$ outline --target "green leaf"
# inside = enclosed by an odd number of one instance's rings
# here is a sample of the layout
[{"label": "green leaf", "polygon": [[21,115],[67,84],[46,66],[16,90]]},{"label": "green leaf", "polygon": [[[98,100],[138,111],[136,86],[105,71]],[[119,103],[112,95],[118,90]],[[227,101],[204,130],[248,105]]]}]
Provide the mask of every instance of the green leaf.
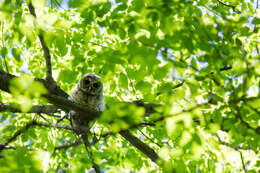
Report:
[{"label": "green leaf", "polygon": [[191,66],[196,68],[197,69],[198,69],[198,65],[195,59],[193,57],[191,61]]},{"label": "green leaf", "polygon": [[139,81],[136,85],[136,89],[139,90],[144,93],[147,93],[151,91],[152,85],[148,82],[143,81]]},{"label": "green leaf", "polygon": [[216,110],[215,112],[214,110],[213,118],[214,122],[215,122],[220,125],[221,125],[223,120],[222,114],[223,113],[218,110]]},{"label": "green leaf", "polygon": [[42,8],[46,6],[46,0],[35,0],[33,1],[32,2],[33,6],[37,8]]},{"label": "green leaf", "polygon": [[140,12],[145,5],[145,1],[143,0],[133,0],[132,2],[133,10],[137,12]]},{"label": "green leaf", "polygon": [[164,82],[166,83],[161,83],[161,85],[157,88],[157,92],[162,93],[168,93],[172,91],[174,86],[173,85],[173,84],[169,82]]},{"label": "green leaf", "polygon": [[[259,46],[259,9],[255,9],[254,1],[221,0],[226,4],[232,6],[242,13],[237,13],[231,8],[215,1],[202,0],[198,1],[160,0],[70,0],[57,5],[62,0],[38,0],[32,1],[37,17],[31,16],[27,1],[19,0],[2,0],[0,5],[0,89],[5,91],[11,74],[23,77],[11,80],[9,90],[11,94],[0,92],[0,142],[5,143],[11,139],[15,139],[7,145],[12,148],[2,150],[0,156],[0,172],[85,172],[91,169],[93,160],[100,166],[100,170],[108,172],[232,172],[243,170],[239,153],[229,147],[223,146],[215,135],[217,133],[223,142],[229,143],[231,147],[246,147],[243,156],[247,169],[257,172],[259,165],[257,154],[260,146],[258,133],[260,104],[259,79],[260,75]],[[62,90],[71,91],[85,73],[89,72],[101,74],[104,90],[106,109],[98,119],[90,123],[89,141],[92,145],[87,153],[83,145],[69,145],[78,140],[71,130],[33,126],[23,132],[15,138],[17,132],[33,119],[39,123],[56,124],[58,117],[62,117],[68,112],[62,109],[53,114],[38,114],[26,113],[34,105],[44,104],[42,112],[49,111],[49,100],[39,98],[48,90],[32,79],[39,78],[44,79],[46,75],[46,68],[43,49],[37,34],[42,36],[51,54],[52,76]],[[146,157],[141,147],[137,147],[118,135],[119,130],[129,129],[133,135],[160,155],[160,159],[153,164],[150,158]],[[59,122],[60,126],[70,126],[70,122],[66,118]],[[25,78],[22,71],[26,71],[31,74]],[[64,144],[65,149],[54,149]],[[11,106],[13,112],[5,108]],[[96,138],[102,138],[95,144]],[[5,69],[5,58],[8,63]],[[233,67],[228,70],[223,67]],[[182,80],[184,85],[178,85]],[[19,110],[25,111],[19,114]]]},{"label": "green leaf", "polygon": [[127,90],[128,86],[128,79],[126,75],[122,73],[120,73],[119,80],[119,86],[122,88],[126,88]]},{"label": "green leaf", "polygon": [[130,24],[128,28],[128,33],[130,36],[134,36],[136,32],[136,28],[134,24]]},{"label": "green leaf", "polygon": [[[38,151],[34,151],[36,152],[29,151],[24,147],[16,147],[18,148],[14,151],[9,151],[7,155],[5,155],[5,157],[0,160],[0,163],[1,171],[6,172],[41,172],[43,171],[43,167],[42,161],[44,160],[43,157],[47,158],[47,155],[41,154],[44,152]],[[49,166],[47,165],[45,164],[45,166]]]},{"label": "green leaf", "polygon": [[62,81],[66,83],[73,83],[74,81],[75,78],[76,80],[77,74],[75,72],[69,69],[65,69],[63,70],[59,73],[58,80]]},{"label": "green leaf", "polygon": [[108,3],[105,3],[100,6],[98,11],[96,11],[96,13],[98,17],[102,17],[107,13],[110,11],[111,7],[111,6],[110,2],[106,2]]},{"label": "green leaf", "polygon": [[254,24],[260,24],[260,18],[256,17],[255,17],[252,22]]},{"label": "green leaf", "polygon": [[81,6],[86,3],[88,2],[85,0],[69,0],[68,2],[70,3],[68,3],[70,8],[76,8]]},{"label": "green leaf", "polygon": [[21,61],[21,57],[20,59],[21,56],[21,53],[18,49],[14,48],[12,48],[12,53],[15,59],[19,62]]},{"label": "green leaf", "polygon": [[6,47],[2,47],[1,50],[1,52],[0,52],[3,57],[7,57],[6,56],[8,53],[8,49]]},{"label": "green leaf", "polygon": [[225,130],[230,130],[234,125],[237,121],[235,118],[230,118],[228,119],[224,119],[223,126]]},{"label": "green leaf", "polygon": [[141,122],[143,120],[143,116],[145,112],[143,107],[137,107],[137,106],[133,104],[117,103],[110,103],[112,104],[107,106],[109,106],[109,110],[106,110],[102,115],[100,119],[100,121],[107,123],[112,123],[112,129],[114,132],[118,132],[120,130],[126,129],[131,125],[137,124]]},{"label": "green leaf", "polygon": [[154,73],[154,77],[156,80],[160,80],[164,78],[168,77],[169,69],[169,68],[166,64],[165,66],[156,68],[155,72]]},{"label": "green leaf", "polygon": [[10,81],[10,85],[9,87],[10,91],[12,94],[13,98],[13,102],[19,105],[19,108],[23,111],[21,112],[26,112],[30,110],[32,106],[33,100],[33,99],[38,98],[43,94],[45,94],[48,92],[47,91],[43,85],[43,84],[37,81],[36,80],[35,82],[31,76],[27,74],[23,74],[22,76],[18,78],[14,78]]}]

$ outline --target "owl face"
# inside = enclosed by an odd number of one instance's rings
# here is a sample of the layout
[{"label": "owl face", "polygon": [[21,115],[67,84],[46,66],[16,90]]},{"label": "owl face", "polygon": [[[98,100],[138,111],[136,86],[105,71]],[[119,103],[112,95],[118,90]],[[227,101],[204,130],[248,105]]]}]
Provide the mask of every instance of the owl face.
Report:
[{"label": "owl face", "polygon": [[79,85],[80,89],[85,93],[91,95],[97,95],[101,93],[102,93],[103,89],[103,84],[100,80],[100,77],[97,75],[92,73],[88,73],[84,75],[83,78],[81,78]]}]

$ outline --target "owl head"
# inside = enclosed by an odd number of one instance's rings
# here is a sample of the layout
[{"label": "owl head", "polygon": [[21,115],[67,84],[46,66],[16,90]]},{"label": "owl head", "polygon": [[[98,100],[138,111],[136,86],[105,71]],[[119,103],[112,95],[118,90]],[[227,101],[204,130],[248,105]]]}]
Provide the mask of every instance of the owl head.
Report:
[{"label": "owl head", "polygon": [[103,93],[103,84],[100,80],[100,76],[97,75],[92,73],[88,73],[84,75],[81,79],[79,83],[79,88],[85,93],[91,95],[97,95]]}]

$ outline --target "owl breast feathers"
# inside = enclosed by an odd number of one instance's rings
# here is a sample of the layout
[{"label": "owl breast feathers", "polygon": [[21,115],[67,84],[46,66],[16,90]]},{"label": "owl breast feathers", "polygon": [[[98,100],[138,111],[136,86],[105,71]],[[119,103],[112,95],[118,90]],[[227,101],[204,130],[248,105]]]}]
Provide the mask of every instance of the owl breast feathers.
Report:
[{"label": "owl breast feathers", "polygon": [[106,108],[105,107],[103,92],[103,84],[100,80],[100,78],[98,75],[91,73],[87,73],[82,77],[72,92],[72,93],[69,99],[80,105],[90,107],[88,108],[94,109],[98,111],[102,111]]}]

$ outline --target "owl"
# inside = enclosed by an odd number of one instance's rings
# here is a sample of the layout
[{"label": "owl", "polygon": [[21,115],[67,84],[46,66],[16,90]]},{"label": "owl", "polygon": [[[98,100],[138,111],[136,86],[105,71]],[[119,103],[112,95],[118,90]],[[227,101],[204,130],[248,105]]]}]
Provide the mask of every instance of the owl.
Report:
[{"label": "owl", "polygon": [[[84,106],[97,111],[102,111],[105,109],[105,105],[103,91],[103,84],[100,80],[100,78],[98,75],[91,73],[87,73],[81,78],[76,86],[73,90],[71,95],[70,95],[69,99],[78,104],[84,107]],[[82,127],[88,127],[88,121],[86,116],[79,114],[74,111],[70,111],[70,115],[72,123],[72,126],[74,129],[82,129]],[[76,133],[80,133],[80,131],[76,130]]]}]

